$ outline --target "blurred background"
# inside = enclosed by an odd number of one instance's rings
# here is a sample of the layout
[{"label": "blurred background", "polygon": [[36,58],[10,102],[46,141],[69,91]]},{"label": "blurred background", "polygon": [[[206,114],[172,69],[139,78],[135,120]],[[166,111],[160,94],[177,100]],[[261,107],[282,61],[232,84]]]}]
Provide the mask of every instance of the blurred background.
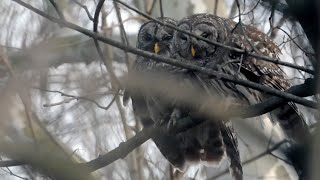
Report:
[{"label": "blurred background", "polygon": [[[8,152],[27,149],[33,143],[40,144],[49,153],[56,151],[75,162],[86,162],[110,151],[139,132],[143,128],[133,115],[131,103],[126,106],[122,104],[123,91],[117,91],[112,84],[110,74],[114,74],[120,79],[124,77],[135,58],[134,54],[128,54],[128,60],[123,50],[101,43],[105,60],[100,60],[92,38],[54,23],[34,13],[11,0],[2,0],[0,4],[0,91],[0,138],[2,147],[9,142],[13,149],[1,148],[0,158],[4,162],[15,158],[15,153]],[[292,180],[299,179],[299,169],[292,161],[287,144],[283,142],[283,135],[277,124],[270,121],[268,113],[259,117],[236,121],[235,128],[238,138],[244,171],[244,179],[271,179]],[[286,1],[262,0],[239,0],[242,23],[252,25],[269,35],[279,46],[282,51],[281,60],[303,66],[312,69],[314,53],[303,28],[296,19],[286,14],[280,5],[287,6]],[[149,140],[122,159],[118,160],[94,172],[92,179],[172,179],[172,167],[159,151],[153,141]],[[54,17],[61,18],[92,31],[94,13],[99,0],[56,0],[52,2],[48,0],[24,0],[24,2]],[[238,21],[239,10],[235,0],[162,0],[163,15],[177,19],[197,13],[211,13]],[[121,42],[120,28],[113,1],[107,0],[102,7],[97,31],[107,37]],[[189,168],[182,179],[230,179],[227,165],[224,161],[215,167],[194,166]],[[23,179],[51,179],[33,166],[22,165],[20,166],[1,166],[0,179],[8,180]],[[125,31],[131,46],[135,46],[137,34],[140,26],[147,19],[131,10],[119,5]],[[153,17],[160,17],[159,0],[125,0],[126,3]],[[293,84],[303,83],[310,75],[292,68],[283,67]],[[315,127],[318,111],[300,106],[309,126]],[[316,96],[308,99],[317,100]],[[108,63],[111,69],[107,68]]]}]

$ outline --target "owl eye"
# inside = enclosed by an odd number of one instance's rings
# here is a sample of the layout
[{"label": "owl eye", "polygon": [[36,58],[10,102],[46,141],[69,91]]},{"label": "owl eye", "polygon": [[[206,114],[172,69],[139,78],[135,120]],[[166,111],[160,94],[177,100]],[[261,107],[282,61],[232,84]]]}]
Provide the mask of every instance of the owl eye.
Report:
[{"label": "owl eye", "polygon": [[171,40],[172,39],[172,35],[164,35],[162,38],[162,40]]},{"label": "owl eye", "polygon": [[204,32],[201,34],[202,37],[207,38],[212,34]]},{"label": "owl eye", "polygon": [[182,40],[187,41],[187,36],[183,34],[181,34],[180,37]]},{"label": "owl eye", "polygon": [[147,33],[144,38],[146,41],[151,41],[152,39],[152,35],[148,33]]}]

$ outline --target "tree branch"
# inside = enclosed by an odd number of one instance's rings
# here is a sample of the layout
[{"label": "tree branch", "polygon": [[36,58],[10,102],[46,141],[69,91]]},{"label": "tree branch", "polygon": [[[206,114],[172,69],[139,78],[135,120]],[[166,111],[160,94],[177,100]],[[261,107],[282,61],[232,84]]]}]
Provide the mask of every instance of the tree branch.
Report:
[{"label": "tree branch", "polygon": [[57,12],[57,13],[62,20],[65,20],[65,18],[63,14],[58,6],[55,2],[55,0],[49,0],[52,5]]},{"label": "tree branch", "polygon": [[[267,155],[272,153],[274,151],[281,147],[284,144],[288,142],[286,140],[282,140],[284,141],[281,141],[274,145],[273,147],[269,148],[265,151],[247,160],[242,163],[242,165],[245,165],[255,161]],[[218,178],[228,173],[229,171],[229,169],[225,169],[225,170],[214,176],[210,178],[207,179],[209,180],[213,180]]]},{"label": "tree branch", "polygon": [[90,13],[87,7],[88,6],[86,6],[75,0],[70,0],[73,2],[78,5],[84,9],[88,17],[91,21],[94,21],[94,19]]}]

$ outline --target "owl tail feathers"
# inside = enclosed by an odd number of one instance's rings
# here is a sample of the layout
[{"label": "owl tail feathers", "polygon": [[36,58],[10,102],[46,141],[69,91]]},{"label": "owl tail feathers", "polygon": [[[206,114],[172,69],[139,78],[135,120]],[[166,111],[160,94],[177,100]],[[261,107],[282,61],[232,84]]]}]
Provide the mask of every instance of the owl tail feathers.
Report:
[{"label": "owl tail feathers", "polygon": [[233,128],[228,127],[224,127],[221,131],[223,138],[224,143],[229,164],[229,170],[230,174],[234,180],[243,180],[243,174],[242,165],[239,152],[238,149],[238,145],[237,141]]},{"label": "owl tail feathers", "polygon": [[164,157],[177,169],[181,172],[184,172],[186,169],[186,164],[185,157],[179,146],[179,142],[177,138],[175,136],[163,134],[164,133],[159,132],[153,139],[154,142]]},{"label": "owl tail feathers", "polygon": [[280,126],[283,130],[288,139],[292,140],[294,142],[299,144],[303,144],[306,140],[308,140],[311,135],[308,126],[305,121],[305,120],[295,104],[291,102],[289,102],[289,103],[276,109],[272,111],[272,114],[275,115],[278,120]]}]

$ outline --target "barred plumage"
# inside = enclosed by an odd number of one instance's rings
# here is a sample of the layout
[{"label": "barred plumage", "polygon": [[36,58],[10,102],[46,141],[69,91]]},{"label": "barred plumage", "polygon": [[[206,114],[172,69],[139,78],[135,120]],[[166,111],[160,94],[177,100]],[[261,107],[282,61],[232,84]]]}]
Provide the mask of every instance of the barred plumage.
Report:
[{"label": "barred plumage", "polygon": [[[233,45],[239,48],[244,49],[248,52],[251,52],[270,57],[275,59],[279,59],[279,55],[281,54],[281,50],[279,48],[267,35],[255,28],[251,26],[247,26],[243,25],[243,33],[240,26],[236,27],[236,23],[229,20],[225,20],[229,23],[229,28],[232,29],[232,41]],[[284,71],[277,64],[261,60],[251,56],[250,56],[243,59],[241,68],[241,72],[250,80],[279,90],[284,91],[291,87],[291,84],[288,79]],[[274,121],[278,121],[281,127],[285,133],[287,137],[297,143],[304,143],[305,141],[310,135],[307,125],[303,116],[295,104],[290,102],[270,112],[275,117]],[[268,94],[261,94],[260,96],[262,100],[266,99],[270,97]]]}]

